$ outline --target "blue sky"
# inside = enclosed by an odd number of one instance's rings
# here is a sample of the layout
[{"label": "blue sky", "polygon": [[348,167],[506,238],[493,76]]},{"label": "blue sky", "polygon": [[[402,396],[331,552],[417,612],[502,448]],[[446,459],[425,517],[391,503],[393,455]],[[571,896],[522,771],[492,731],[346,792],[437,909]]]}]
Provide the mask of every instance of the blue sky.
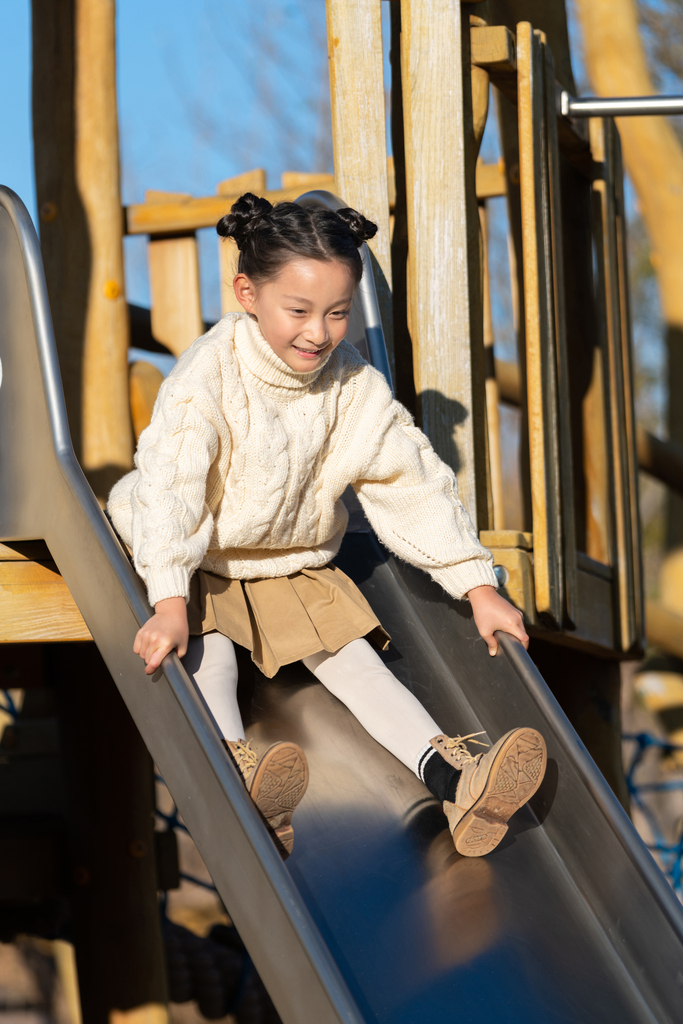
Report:
[{"label": "blue sky", "polygon": [[[324,0],[262,0],[256,5],[233,0],[117,0],[117,66],[123,203],[142,201],[146,189],[181,191],[197,195],[213,194],[218,181],[258,166],[266,168],[269,185],[277,188],[282,170],[332,170]],[[0,52],[0,180],[18,192],[35,218],[30,105],[30,0],[4,0]],[[218,316],[218,285],[215,234],[201,232],[203,300],[207,319]],[[145,245],[142,239],[126,240],[127,290],[131,301],[148,304]]]}]

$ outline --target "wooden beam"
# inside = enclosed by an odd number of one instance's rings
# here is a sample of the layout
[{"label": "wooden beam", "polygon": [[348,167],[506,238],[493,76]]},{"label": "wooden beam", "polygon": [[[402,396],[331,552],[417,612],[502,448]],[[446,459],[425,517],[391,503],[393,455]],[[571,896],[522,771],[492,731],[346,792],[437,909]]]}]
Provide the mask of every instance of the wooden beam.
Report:
[{"label": "wooden beam", "polygon": [[[126,234],[167,234],[175,232],[186,232],[208,227],[214,227],[221,217],[229,213],[232,205],[243,193],[239,191],[232,195],[214,196],[187,199],[178,201],[133,204],[125,208]],[[265,192],[265,197],[272,203],[295,200],[301,193],[301,187],[290,189],[269,190]],[[325,188],[329,187],[329,175],[320,175],[318,186],[311,182],[310,188],[316,187]]]},{"label": "wooden beam", "polygon": [[381,17],[381,8],[377,0],[326,0],[332,131],[336,184],[339,197],[378,225],[378,233],[368,244],[375,262],[375,281],[383,326],[393,375],[393,341],[391,295],[392,283],[387,172],[386,120]]},{"label": "wooden beam", "polygon": [[475,393],[472,364],[483,355],[481,340],[483,324],[475,325],[470,292],[470,258],[479,260],[478,223],[471,232],[469,219],[476,216],[476,203],[468,209],[462,52],[461,7],[457,0],[402,0],[401,62],[402,68],[408,235],[408,322],[412,342],[415,383],[420,407],[418,420],[442,458],[456,470],[460,497],[476,526],[487,527],[486,501],[484,387],[481,379],[481,395]]},{"label": "wooden beam", "polygon": [[517,69],[515,36],[504,24],[494,26],[475,26],[470,29],[471,49],[471,60],[473,64],[486,68],[489,72],[493,71],[506,72],[514,74]]}]

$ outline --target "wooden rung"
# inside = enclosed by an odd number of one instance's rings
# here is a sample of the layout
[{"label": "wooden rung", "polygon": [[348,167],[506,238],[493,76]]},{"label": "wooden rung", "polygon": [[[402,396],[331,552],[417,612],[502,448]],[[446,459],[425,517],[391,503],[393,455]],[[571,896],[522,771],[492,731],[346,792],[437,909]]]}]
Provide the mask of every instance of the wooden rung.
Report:
[{"label": "wooden rung", "polygon": [[[12,560],[0,561],[0,643],[50,642],[57,641],[84,641],[93,639],[75,603],[54,562],[48,561]],[[1,545],[0,554],[3,558],[7,545]]]}]

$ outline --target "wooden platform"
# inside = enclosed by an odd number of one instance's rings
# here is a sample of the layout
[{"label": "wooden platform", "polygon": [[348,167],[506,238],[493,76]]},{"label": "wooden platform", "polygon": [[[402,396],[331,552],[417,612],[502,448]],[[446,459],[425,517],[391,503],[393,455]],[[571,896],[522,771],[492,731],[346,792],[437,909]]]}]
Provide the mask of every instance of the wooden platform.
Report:
[{"label": "wooden platform", "polygon": [[88,641],[92,638],[84,621],[44,542],[40,541],[0,544],[0,643]]}]

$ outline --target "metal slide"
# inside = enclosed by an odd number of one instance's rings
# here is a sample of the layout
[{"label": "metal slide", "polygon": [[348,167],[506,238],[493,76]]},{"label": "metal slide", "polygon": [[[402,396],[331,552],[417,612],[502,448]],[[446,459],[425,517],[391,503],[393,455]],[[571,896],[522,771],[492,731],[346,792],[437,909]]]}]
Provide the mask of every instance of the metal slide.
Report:
[{"label": "metal slide", "polygon": [[298,665],[282,671],[275,680],[244,680],[251,734],[258,743],[287,736],[303,744],[311,766],[311,785],[295,816],[295,851],[284,865],[223,750],[207,713],[174,655],[151,681],[132,650],[134,633],[149,613],[144,592],[81,473],[69,437],[37,239],[27,212],[13,192],[0,188],[0,540],[45,539],[160,770],[285,1024],[469,1022],[581,1023],[675,1022],[683,1018],[683,914],[678,902],[522,647],[506,636],[501,657],[490,659],[464,606],[450,600],[426,576],[389,558],[357,514],[337,562],[361,587],[394,639],[389,659],[392,669],[421,699],[448,733],[486,729],[492,738],[518,724],[539,728],[547,738],[549,773],[531,808],[518,813],[503,844],[486,859],[464,859],[454,853],[440,810],[414,776],[374,743],[340,703]]}]

